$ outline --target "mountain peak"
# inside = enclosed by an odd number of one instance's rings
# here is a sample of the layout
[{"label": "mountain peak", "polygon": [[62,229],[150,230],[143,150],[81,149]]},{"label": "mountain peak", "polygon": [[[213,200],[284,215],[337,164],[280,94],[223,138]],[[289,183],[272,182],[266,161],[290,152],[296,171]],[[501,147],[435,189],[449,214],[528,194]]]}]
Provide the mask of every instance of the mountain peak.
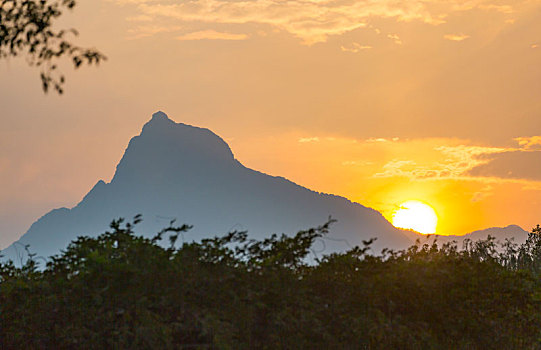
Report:
[{"label": "mountain peak", "polygon": [[161,111],[158,111],[152,115],[152,118],[143,126],[143,130],[151,128],[157,128],[164,129],[170,127],[171,127],[175,124],[176,124],[174,121],[169,118],[167,114]]},{"label": "mountain peak", "polygon": [[333,233],[329,240],[320,240],[314,254],[347,249],[375,236],[379,239],[372,249],[388,248],[403,249],[412,243],[402,232],[392,226],[380,213],[340,197],[317,193],[280,177],[274,177],[247,168],[235,159],[227,143],[211,130],[175,122],[162,112],[156,112],[145,125],[141,133],[131,139],[110,183],[99,181],[77,206],[69,210],[54,211],[37,221],[25,235],[4,253],[17,260],[20,245],[31,244],[32,251],[44,256],[55,254],[78,235],[95,235],[106,230],[111,219],[122,217],[130,218],[143,213],[145,220],[138,229],[146,233],[156,232],[175,219],[195,226],[186,239],[197,240],[230,231],[238,227],[243,230],[249,230],[252,237],[263,237],[271,233],[294,232],[321,224],[330,215],[339,221],[333,226]]},{"label": "mountain peak", "polygon": [[152,115],[152,119],[150,120],[158,120],[162,119],[170,120],[166,113],[165,113],[162,111],[158,111]]},{"label": "mountain peak", "polygon": [[132,138],[122,159],[118,165],[113,181],[123,178],[132,182],[144,179],[146,183],[153,181],[157,183],[166,179],[173,180],[178,176],[188,177],[192,174],[213,172],[222,167],[234,165],[234,157],[226,142],[208,129],[196,127],[181,123],[177,123],[169,118],[164,112],[158,111],[152,115],[152,119],[145,124],[140,135]]},{"label": "mountain peak", "polygon": [[168,124],[174,123],[168,116],[167,114],[161,111],[159,111],[153,114],[151,120],[146,124],[150,123],[154,124],[159,123],[170,123]]}]

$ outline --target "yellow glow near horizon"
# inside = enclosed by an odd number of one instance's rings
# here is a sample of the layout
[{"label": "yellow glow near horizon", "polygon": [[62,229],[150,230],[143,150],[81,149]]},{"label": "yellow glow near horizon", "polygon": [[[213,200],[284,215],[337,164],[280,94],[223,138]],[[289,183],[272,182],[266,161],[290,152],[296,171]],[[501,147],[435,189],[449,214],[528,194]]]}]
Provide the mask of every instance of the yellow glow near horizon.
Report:
[{"label": "yellow glow near horizon", "polygon": [[392,214],[392,222],[395,227],[406,229],[411,229],[424,234],[432,234],[436,232],[436,229],[438,218],[433,208],[425,203],[415,200],[410,200],[401,204],[399,208]]}]

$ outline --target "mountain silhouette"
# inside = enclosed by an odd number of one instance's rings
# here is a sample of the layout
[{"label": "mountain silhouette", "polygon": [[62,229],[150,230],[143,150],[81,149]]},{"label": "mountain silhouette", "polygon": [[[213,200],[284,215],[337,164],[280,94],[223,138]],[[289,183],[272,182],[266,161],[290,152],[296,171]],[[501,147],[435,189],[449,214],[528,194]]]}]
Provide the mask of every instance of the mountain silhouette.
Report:
[{"label": "mountain silhouette", "polygon": [[362,245],[362,240],[378,237],[372,248],[376,254],[383,248],[405,248],[413,242],[403,231],[395,228],[378,212],[342,197],[316,192],[298,185],[284,178],[271,176],[245,167],[237,160],[224,140],[209,130],[174,122],[164,112],[156,112],[144,126],[140,135],[131,139],[110,183],[99,180],[81,202],[71,209],[63,208],[52,210],[35,222],[21,238],[3,251],[4,257],[18,262],[24,254],[24,246],[29,244],[31,253],[45,257],[58,253],[72,240],[81,235],[95,236],[107,230],[112,219],[122,217],[129,220],[137,214],[143,214],[143,222],[136,227],[136,233],[151,236],[175,219],[178,224],[190,224],[194,227],[182,237],[186,241],[221,235],[233,230],[246,230],[252,238],[262,238],[274,233],[294,234],[300,230],[317,226],[326,222],[329,216],[338,221],[331,226],[331,232],[326,238],[319,240],[313,250],[314,255],[344,250],[356,245]]},{"label": "mountain silhouette", "polygon": [[447,243],[452,243],[456,244],[458,248],[462,248],[466,239],[475,242],[481,240],[486,240],[489,236],[494,238],[499,248],[501,248],[498,243],[505,243],[506,240],[510,240],[518,244],[524,243],[528,237],[528,231],[526,231],[517,225],[510,225],[503,227],[493,227],[475,231],[462,235],[444,235],[432,234],[426,235],[411,231],[403,231],[411,240],[419,239],[421,244],[431,244],[435,242],[440,245]]}]

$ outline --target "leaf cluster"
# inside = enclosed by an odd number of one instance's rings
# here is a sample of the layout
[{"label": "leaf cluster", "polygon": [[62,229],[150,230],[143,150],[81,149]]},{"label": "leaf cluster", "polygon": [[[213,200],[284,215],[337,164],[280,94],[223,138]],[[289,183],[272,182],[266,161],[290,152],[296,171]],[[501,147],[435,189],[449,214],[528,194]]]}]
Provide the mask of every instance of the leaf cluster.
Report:
[{"label": "leaf cluster", "polygon": [[57,60],[62,57],[66,57],[71,60],[75,68],[79,68],[83,64],[97,64],[106,59],[105,55],[94,49],[83,48],[74,44],[67,39],[68,35],[79,35],[75,29],[63,30],[54,30],[53,25],[64,11],[73,9],[76,4],[76,0],[0,0],[0,59],[15,56],[24,55],[29,65],[41,67],[40,75],[43,89],[46,93],[51,87],[59,94],[63,94],[64,75],[58,72]]}]

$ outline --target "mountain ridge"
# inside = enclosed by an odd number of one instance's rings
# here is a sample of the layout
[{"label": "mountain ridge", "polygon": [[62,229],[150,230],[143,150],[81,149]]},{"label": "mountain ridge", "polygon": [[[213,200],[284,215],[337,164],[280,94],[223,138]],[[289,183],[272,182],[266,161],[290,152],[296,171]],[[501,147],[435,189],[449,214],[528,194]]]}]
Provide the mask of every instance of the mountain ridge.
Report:
[{"label": "mountain ridge", "polygon": [[419,239],[422,244],[426,243],[431,244],[435,242],[439,244],[448,243],[456,243],[460,249],[461,248],[465,240],[475,241],[482,240],[486,240],[490,236],[495,238],[496,242],[504,243],[508,239],[513,241],[514,243],[521,244],[525,242],[528,236],[528,232],[518,225],[514,224],[500,227],[491,227],[470,232],[463,235],[450,235],[428,234],[429,235],[420,234],[410,231],[406,234],[413,240]]},{"label": "mountain ridge", "polygon": [[54,209],[37,220],[19,240],[1,252],[8,258],[19,258],[18,247],[29,244],[32,252],[45,257],[57,253],[73,239],[80,235],[94,236],[107,230],[111,220],[121,217],[128,219],[143,213],[143,221],[136,229],[137,233],[152,235],[169,224],[170,219],[195,226],[186,236],[188,240],[224,234],[236,228],[247,230],[254,238],[262,238],[274,233],[294,234],[300,230],[321,225],[331,216],[338,221],[332,227],[328,238],[319,242],[321,253],[344,250],[373,237],[378,238],[373,247],[374,251],[385,248],[398,249],[406,248],[415,241],[408,233],[393,226],[377,211],[339,196],[313,191],[282,177],[269,175],[246,167],[236,159],[229,145],[211,130],[175,122],[161,111],[153,114],[152,118],[142,127],[140,134],[131,138],[110,182],[99,180],[75,207]]}]

